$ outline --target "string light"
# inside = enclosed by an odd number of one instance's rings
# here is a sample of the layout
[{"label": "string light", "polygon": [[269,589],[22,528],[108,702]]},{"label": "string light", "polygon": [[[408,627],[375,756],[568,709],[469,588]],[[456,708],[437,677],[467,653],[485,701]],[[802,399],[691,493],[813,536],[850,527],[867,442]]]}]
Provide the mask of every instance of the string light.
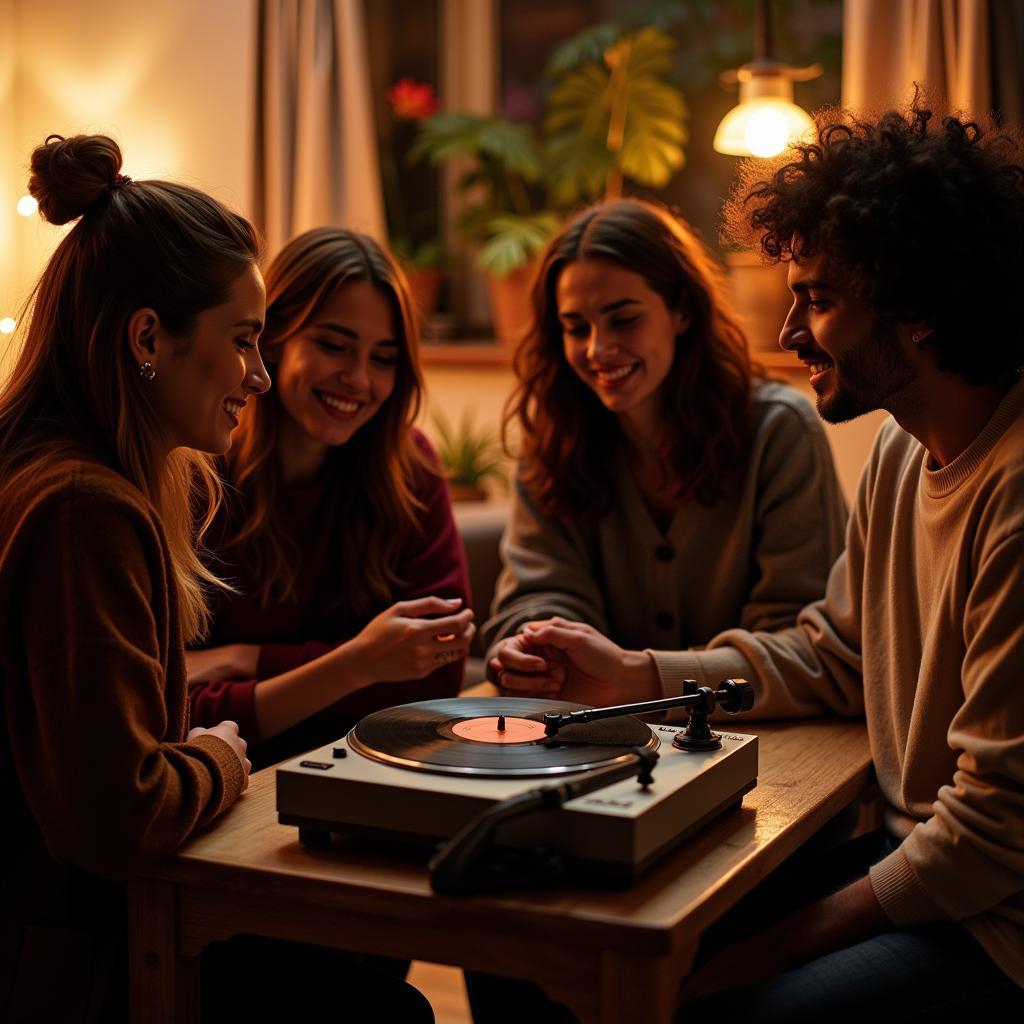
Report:
[{"label": "string light", "polygon": [[17,212],[24,217],[29,217],[36,213],[38,206],[36,199],[29,195],[24,195],[18,201],[16,205]]},{"label": "string light", "polygon": [[16,327],[16,322],[14,318],[10,317],[6,317],[0,320],[0,333],[7,335],[12,334]]}]

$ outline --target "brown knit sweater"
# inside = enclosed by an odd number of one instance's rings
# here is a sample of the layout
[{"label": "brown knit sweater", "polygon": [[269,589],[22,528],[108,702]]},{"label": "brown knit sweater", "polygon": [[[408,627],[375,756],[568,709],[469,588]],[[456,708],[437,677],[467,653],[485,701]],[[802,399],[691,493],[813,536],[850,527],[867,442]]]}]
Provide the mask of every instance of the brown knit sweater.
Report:
[{"label": "brown knit sweater", "polygon": [[1024,380],[1018,380],[974,442],[948,466],[931,470],[924,447],[891,420],[883,426],[861,480],[844,553],[833,568],[824,599],[803,609],[795,627],[778,633],[724,632],[700,652],[653,652],[666,694],[678,693],[685,677],[706,682],[739,675],[754,679],[760,715],[810,715],[828,708],[847,714],[865,714],[880,787],[888,802],[889,829],[907,835],[901,847],[871,870],[871,884],[884,911],[899,928],[936,920],[961,921],[1007,975],[1024,986]]},{"label": "brown knit sweater", "polygon": [[226,742],[208,735],[186,744],[188,700],[177,596],[169,553],[155,509],[122,476],[94,460],[56,455],[40,464],[30,479],[0,480],[0,791],[13,870],[3,872],[0,897],[4,910],[0,936],[0,1019],[73,1019],[60,1015],[109,1002],[109,982],[123,953],[123,890],[100,879],[121,880],[164,857],[238,798],[243,783],[242,766]]}]

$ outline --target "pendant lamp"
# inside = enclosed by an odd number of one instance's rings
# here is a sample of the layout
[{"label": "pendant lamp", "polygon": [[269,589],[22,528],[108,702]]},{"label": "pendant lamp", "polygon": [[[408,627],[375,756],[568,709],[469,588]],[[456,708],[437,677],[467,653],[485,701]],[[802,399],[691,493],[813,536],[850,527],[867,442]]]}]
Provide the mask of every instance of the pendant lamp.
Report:
[{"label": "pendant lamp", "polygon": [[739,84],[739,102],[720,122],[713,141],[713,148],[720,153],[741,156],[770,157],[776,155],[814,126],[811,117],[793,101],[793,82],[810,80],[821,75],[823,68],[817,63],[799,69],[775,59],[772,53],[771,0],[757,0],[755,19],[755,54],[753,60],[738,69],[724,72],[719,78],[724,87]]}]

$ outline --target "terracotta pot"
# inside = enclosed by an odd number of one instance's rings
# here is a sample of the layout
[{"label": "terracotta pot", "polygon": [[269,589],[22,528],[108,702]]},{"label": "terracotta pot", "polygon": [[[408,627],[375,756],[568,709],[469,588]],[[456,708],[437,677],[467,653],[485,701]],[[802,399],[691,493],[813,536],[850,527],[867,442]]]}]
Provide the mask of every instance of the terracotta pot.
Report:
[{"label": "terracotta pot", "polygon": [[456,502],[483,501],[488,500],[488,492],[481,486],[474,484],[457,483],[449,481],[449,489],[452,500]]},{"label": "terracotta pot", "polygon": [[540,265],[540,258],[536,258],[525,266],[503,277],[496,277],[490,274],[486,275],[489,293],[494,334],[500,344],[516,347],[532,327],[533,319],[530,297],[532,286]]},{"label": "terracotta pot", "polygon": [[437,310],[443,278],[443,270],[437,267],[422,268],[410,267],[405,272],[414,304],[420,315],[421,319],[425,319]]}]

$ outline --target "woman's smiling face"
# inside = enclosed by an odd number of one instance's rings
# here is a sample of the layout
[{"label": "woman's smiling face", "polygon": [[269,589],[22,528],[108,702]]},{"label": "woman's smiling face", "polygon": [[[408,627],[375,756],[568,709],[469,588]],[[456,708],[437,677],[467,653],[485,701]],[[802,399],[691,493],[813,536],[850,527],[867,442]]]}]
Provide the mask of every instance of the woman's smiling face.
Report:
[{"label": "woman's smiling face", "polygon": [[271,358],[277,356],[275,388],[291,420],[310,439],[328,448],[343,445],[377,414],[394,390],[402,344],[393,308],[386,294],[368,281],[356,281],[339,285],[306,325],[280,345],[277,354],[271,348]]},{"label": "woman's smiling face", "polygon": [[556,289],[557,310],[562,329],[564,354],[570,366],[609,410],[621,416],[656,409],[661,389],[674,362],[678,336],[686,330],[688,320],[681,312],[669,310],[661,296],[650,287],[644,277],[606,259],[588,258],[568,263],[560,275]]},{"label": "woman's smiling face", "polygon": [[255,266],[250,266],[235,279],[226,302],[201,312],[187,339],[175,339],[159,328],[159,358],[151,386],[156,412],[164,424],[168,450],[177,447],[188,447],[208,453],[221,454],[230,448],[232,431],[238,426],[239,416],[248,399],[266,391],[271,384],[257,346],[264,315],[266,294],[261,274]]}]

